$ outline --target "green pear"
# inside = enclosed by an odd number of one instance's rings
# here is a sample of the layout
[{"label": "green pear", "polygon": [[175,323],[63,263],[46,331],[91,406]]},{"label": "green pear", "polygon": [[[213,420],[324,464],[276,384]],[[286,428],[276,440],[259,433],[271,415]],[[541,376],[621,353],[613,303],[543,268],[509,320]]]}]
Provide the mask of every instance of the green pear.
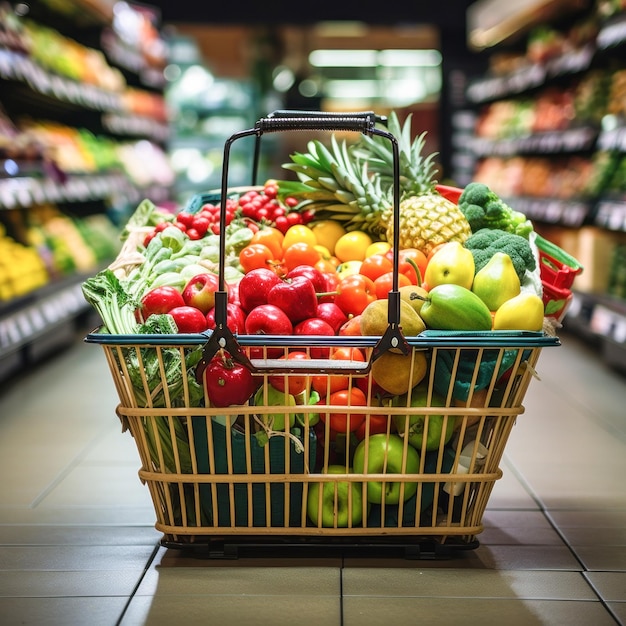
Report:
[{"label": "green pear", "polygon": [[511,259],[509,255],[503,252],[496,252],[484,267],[476,273],[471,290],[486,304],[490,311],[496,311],[502,304],[520,293],[520,281]]}]

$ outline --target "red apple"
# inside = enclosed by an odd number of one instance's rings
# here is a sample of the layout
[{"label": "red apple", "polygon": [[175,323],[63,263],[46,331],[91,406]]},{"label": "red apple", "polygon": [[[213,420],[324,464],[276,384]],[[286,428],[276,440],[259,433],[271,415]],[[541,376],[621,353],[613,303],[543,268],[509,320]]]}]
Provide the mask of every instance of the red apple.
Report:
[{"label": "red apple", "polygon": [[262,304],[251,310],[247,315],[245,322],[245,334],[281,335],[281,336],[293,334],[293,325],[286,313],[276,306],[271,304]]},{"label": "red apple", "polygon": [[168,313],[173,317],[178,329],[179,333],[199,333],[207,330],[207,322],[205,314],[197,308],[186,305],[173,308]]},{"label": "red apple", "polygon": [[171,286],[161,286],[148,291],[141,299],[141,315],[145,321],[151,314],[166,314],[173,308],[186,305],[180,291]]},{"label": "red apple", "polygon": [[297,276],[288,280],[282,280],[271,288],[268,293],[267,298],[267,303],[278,307],[285,312],[293,324],[297,323],[308,318],[315,316],[317,308],[317,296],[312,282],[307,278],[303,276]]},{"label": "red apple", "polygon": [[267,304],[267,295],[270,289],[275,285],[281,282],[281,278],[274,272],[266,268],[259,268],[250,271],[240,279],[238,289],[240,305],[247,314],[258,306],[263,304]]},{"label": "red apple", "polygon": [[312,283],[316,293],[327,292],[327,281],[325,275],[319,270],[312,266],[306,265],[298,265],[288,272],[285,277],[288,280],[298,276],[303,276],[309,279]]},{"label": "red apple", "polygon": [[[243,310],[239,305],[229,302],[227,304],[227,321],[226,319],[227,327],[235,334],[243,334],[245,331],[245,322],[246,316]],[[214,329],[216,325],[215,322],[215,306],[206,315],[207,324],[209,329]]]},{"label": "red apple", "polygon": [[[297,324],[294,328],[293,334],[298,335],[311,335],[332,336],[336,335],[333,329],[327,322],[319,318],[313,317],[305,320]],[[330,357],[330,348],[326,347],[310,347],[311,358],[326,359]]]},{"label": "red apple", "polygon": [[332,302],[322,302],[318,304],[316,312],[316,317],[326,321],[333,329],[336,335],[337,334],[342,325],[348,321],[348,317],[339,306]]},{"label": "red apple", "polygon": [[200,310],[206,315],[210,309],[214,307],[215,303],[215,293],[219,288],[219,279],[217,275],[210,272],[195,275],[187,283],[182,292],[183,299],[186,305],[195,307]]},{"label": "red apple", "polygon": [[228,283],[228,302],[241,306],[239,298],[239,280],[235,281],[237,282]]}]

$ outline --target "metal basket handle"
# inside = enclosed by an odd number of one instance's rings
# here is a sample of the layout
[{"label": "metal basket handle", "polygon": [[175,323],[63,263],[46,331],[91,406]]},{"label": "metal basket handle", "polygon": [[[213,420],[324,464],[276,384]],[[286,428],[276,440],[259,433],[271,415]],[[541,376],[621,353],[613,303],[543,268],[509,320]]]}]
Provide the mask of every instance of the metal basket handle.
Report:
[{"label": "metal basket handle", "polygon": [[[355,373],[366,373],[374,360],[391,348],[398,349],[406,355],[410,350],[400,328],[400,300],[398,271],[399,265],[399,205],[400,192],[399,173],[399,149],[397,139],[389,132],[376,127],[376,123],[385,123],[387,119],[372,112],[331,113],[318,111],[278,110],[258,120],[253,128],[234,133],[225,141],[221,187],[220,232],[224,233],[226,228],[226,201],[228,190],[228,169],[231,146],[235,141],[248,136],[255,136],[254,177],[257,169],[260,140],[263,134],[290,131],[351,131],[384,137],[391,142],[393,157],[393,222],[395,226],[393,234],[393,275],[392,288],[388,297],[388,327],[373,349],[370,360],[365,364],[358,362],[348,362]],[[226,349],[234,359],[249,367],[251,371],[259,373],[292,371],[293,364],[284,359],[279,363],[248,358],[227,325],[227,309],[228,297],[225,287],[225,238],[220,236],[219,249],[219,287],[215,294],[215,326],[204,348],[202,361],[197,368],[200,372],[218,350]],[[336,368],[336,363],[321,368],[330,371]]]}]

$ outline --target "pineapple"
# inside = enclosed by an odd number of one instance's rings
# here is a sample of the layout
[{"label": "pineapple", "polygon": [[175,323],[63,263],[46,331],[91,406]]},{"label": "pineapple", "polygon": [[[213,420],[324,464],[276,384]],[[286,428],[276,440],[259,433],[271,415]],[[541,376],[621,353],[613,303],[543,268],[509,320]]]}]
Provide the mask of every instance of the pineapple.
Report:
[{"label": "pineapple", "polygon": [[[291,156],[292,162],[283,164],[283,168],[296,172],[300,182],[280,184],[283,193],[296,196],[301,200],[301,208],[314,208],[318,219],[334,219],[342,223],[347,230],[362,230],[378,238],[393,242],[393,153],[389,140],[377,135],[369,136],[363,135],[359,142],[349,147],[344,140],[340,143],[333,133],[329,149],[319,140],[309,141],[307,153],[296,153]],[[433,155],[422,157],[425,133],[411,141],[409,116],[402,127],[393,111],[389,117],[388,130],[399,141],[400,201],[399,240],[400,248],[417,248],[428,254],[436,245],[449,241],[464,243],[471,233],[470,226],[460,209],[437,192],[435,188]]]}]

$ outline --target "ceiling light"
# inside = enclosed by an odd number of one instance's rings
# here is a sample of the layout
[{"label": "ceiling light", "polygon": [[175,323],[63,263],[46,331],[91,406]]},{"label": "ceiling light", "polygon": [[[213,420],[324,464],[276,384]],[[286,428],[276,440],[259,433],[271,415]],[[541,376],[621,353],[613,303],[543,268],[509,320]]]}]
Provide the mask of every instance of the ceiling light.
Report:
[{"label": "ceiling light", "polygon": [[312,66],[317,67],[430,67],[440,66],[442,57],[440,51],[431,49],[419,50],[397,49],[377,50],[319,49],[311,52],[309,56],[309,61]]}]

